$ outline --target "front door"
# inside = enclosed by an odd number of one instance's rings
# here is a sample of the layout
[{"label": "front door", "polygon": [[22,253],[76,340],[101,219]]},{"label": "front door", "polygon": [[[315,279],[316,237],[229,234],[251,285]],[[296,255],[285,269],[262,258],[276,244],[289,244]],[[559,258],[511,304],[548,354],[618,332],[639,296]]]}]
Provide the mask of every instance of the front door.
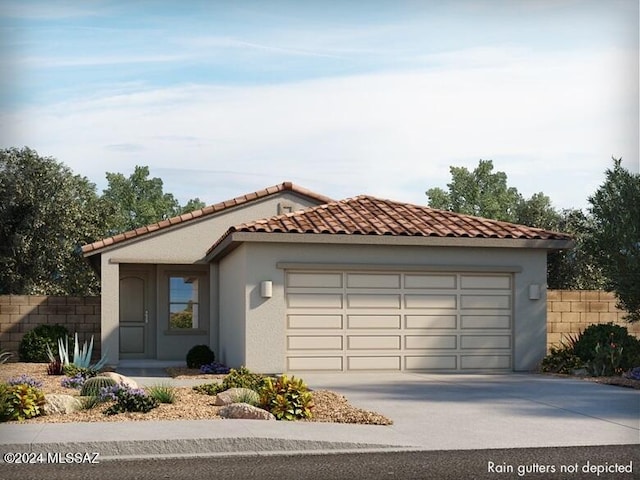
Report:
[{"label": "front door", "polygon": [[120,277],[120,288],[119,346],[120,359],[153,358],[153,349],[154,316],[151,310],[153,305],[151,275],[148,270],[123,270]]}]

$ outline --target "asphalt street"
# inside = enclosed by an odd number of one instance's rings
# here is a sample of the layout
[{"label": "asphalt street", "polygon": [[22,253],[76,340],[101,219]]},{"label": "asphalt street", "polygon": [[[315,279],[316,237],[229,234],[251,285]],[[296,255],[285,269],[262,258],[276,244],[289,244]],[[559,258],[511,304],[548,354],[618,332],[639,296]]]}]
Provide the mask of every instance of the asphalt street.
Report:
[{"label": "asphalt street", "polygon": [[157,458],[138,460],[99,460],[98,464],[82,463],[38,463],[26,465],[0,465],[0,479],[12,479],[83,480],[88,479],[148,480],[171,479],[246,479],[277,480],[298,478],[307,480],[372,479],[481,479],[631,479],[640,478],[640,450],[637,445],[616,446],[438,451],[379,453],[228,456],[207,457]]}]

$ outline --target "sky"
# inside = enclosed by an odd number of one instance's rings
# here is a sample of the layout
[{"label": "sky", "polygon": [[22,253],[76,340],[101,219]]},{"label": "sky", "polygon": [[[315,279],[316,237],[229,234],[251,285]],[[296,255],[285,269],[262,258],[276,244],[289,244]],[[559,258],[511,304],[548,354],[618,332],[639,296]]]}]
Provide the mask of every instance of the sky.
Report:
[{"label": "sky", "polygon": [[52,156],[96,184],[99,194],[106,186],[105,172],[131,173],[136,165],[146,165],[182,203],[197,196],[208,205],[288,180],[337,200],[362,194],[426,205],[425,191],[433,187],[447,188],[451,166],[475,169],[480,159],[494,161],[494,171],[502,171],[525,198],[543,191],[557,208],[588,208],[588,199],[604,180],[604,172],[621,156],[626,169],[639,172],[639,0],[433,0],[183,1],[4,0],[0,6],[0,148],[29,146],[43,156]]}]

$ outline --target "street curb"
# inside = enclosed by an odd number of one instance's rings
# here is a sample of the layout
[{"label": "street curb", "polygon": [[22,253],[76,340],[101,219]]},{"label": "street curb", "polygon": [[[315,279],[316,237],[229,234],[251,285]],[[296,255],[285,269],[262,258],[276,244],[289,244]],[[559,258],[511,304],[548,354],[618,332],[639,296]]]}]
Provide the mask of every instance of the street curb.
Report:
[{"label": "street curb", "polygon": [[306,453],[348,453],[367,451],[404,451],[416,449],[416,446],[406,446],[308,440],[246,437],[232,438],[152,440],[91,442],[55,442],[24,444],[0,444],[0,455],[7,453],[61,453],[99,453],[99,460],[120,459],[134,459],[156,457],[215,456],[246,456]]}]

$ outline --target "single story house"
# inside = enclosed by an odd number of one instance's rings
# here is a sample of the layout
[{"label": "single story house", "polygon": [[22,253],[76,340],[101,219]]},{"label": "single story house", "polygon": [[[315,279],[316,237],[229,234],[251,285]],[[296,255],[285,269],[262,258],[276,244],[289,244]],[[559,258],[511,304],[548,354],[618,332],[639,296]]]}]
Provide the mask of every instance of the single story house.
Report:
[{"label": "single story house", "polygon": [[570,235],[363,195],[337,201],[287,182],[86,245],[81,250],[101,275],[101,342],[113,365],[125,359],[184,360],[188,349],[199,344],[210,345],[218,360],[234,368],[243,365],[257,372],[435,371],[446,372],[526,371],[534,369],[546,352],[546,255],[549,250],[571,248],[573,241]]}]

